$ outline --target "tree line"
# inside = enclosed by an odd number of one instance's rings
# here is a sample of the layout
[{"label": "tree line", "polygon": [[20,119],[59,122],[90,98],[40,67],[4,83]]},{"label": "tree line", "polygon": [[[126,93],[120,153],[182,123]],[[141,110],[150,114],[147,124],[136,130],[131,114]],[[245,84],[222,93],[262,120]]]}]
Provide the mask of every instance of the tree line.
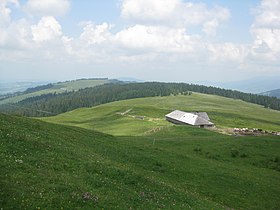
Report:
[{"label": "tree line", "polygon": [[216,95],[235,99],[239,99],[248,102],[258,104],[270,109],[280,110],[280,98],[266,96],[246,93],[214,87],[209,87],[200,85],[181,83],[146,82],[144,83],[111,83],[89,88],[82,89],[78,91],[67,92],[59,94],[54,93],[28,98],[15,104],[8,104],[0,106],[0,111],[20,115],[41,117],[44,116],[50,116],[73,110],[74,109],[82,107],[90,107],[110,102],[128,99],[147,97],[177,95],[179,94],[190,95],[194,92]]}]

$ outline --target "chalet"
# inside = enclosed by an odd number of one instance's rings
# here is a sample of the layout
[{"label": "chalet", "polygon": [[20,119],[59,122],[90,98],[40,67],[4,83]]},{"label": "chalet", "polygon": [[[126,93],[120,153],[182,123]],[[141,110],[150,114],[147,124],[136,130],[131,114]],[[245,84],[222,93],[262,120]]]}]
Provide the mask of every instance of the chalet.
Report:
[{"label": "chalet", "polygon": [[177,124],[186,124],[194,126],[203,127],[213,127],[214,125],[210,120],[207,113],[205,112],[185,112],[178,110],[176,110],[166,115],[165,116],[167,121]]}]

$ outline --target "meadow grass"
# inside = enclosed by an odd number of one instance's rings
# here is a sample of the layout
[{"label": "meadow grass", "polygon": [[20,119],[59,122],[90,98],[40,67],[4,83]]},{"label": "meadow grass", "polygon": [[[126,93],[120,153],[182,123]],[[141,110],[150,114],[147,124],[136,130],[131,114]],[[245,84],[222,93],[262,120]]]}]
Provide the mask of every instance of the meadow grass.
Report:
[{"label": "meadow grass", "polygon": [[[280,140],[277,136],[243,137],[228,136],[202,129],[185,126],[171,126],[148,135],[140,136],[122,136],[116,137],[77,127],[51,124],[37,120],[0,114],[0,159],[0,207],[4,209],[119,209],[278,209],[280,205],[280,159],[279,154]],[[111,113],[112,106],[108,106],[107,114]]]}]

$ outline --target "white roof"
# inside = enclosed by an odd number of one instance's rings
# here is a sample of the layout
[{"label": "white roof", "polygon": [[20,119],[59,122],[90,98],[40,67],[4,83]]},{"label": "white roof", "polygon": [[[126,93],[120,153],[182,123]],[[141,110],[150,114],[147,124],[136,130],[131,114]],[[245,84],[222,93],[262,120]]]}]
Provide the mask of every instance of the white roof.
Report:
[{"label": "white roof", "polygon": [[202,113],[198,112],[191,113],[185,112],[178,110],[176,110],[166,115],[166,117],[173,119],[177,121],[192,125],[213,125],[213,123],[209,121],[209,117],[208,117],[207,113],[203,112]]}]

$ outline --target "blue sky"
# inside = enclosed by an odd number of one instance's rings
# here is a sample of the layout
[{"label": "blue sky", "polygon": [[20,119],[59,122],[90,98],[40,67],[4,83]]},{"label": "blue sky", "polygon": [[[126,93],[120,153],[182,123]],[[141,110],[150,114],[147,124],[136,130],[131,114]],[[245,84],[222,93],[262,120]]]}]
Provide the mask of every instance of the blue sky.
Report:
[{"label": "blue sky", "polygon": [[189,82],[196,81],[226,81],[243,80],[254,77],[270,76],[280,76],[280,0],[195,0],[191,1],[183,0],[83,0],[0,0],[0,80],[64,80],[89,77],[107,77],[111,78],[128,77],[133,77],[144,80]]}]

